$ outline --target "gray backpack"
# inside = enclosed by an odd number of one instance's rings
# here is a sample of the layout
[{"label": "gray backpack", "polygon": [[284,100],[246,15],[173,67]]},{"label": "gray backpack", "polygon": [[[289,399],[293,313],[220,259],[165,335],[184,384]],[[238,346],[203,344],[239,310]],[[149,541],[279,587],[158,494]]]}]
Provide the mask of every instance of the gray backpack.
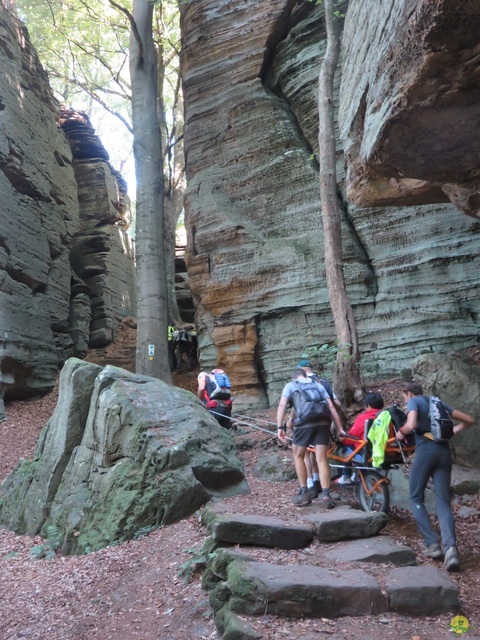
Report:
[{"label": "gray backpack", "polygon": [[292,397],[293,406],[295,410],[296,417],[295,424],[297,426],[311,425],[331,421],[331,413],[327,402],[328,396],[322,392],[317,383],[313,382],[303,384],[296,381],[294,383],[296,388]]}]

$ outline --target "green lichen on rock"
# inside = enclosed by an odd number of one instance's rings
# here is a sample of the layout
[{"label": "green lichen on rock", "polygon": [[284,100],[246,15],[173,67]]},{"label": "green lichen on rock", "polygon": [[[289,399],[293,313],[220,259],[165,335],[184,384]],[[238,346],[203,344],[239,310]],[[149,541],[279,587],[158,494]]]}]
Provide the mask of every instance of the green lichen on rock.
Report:
[{"label": "green lichen on rock", "polygon": [[63,553],[82,553],[96,550],[113,543],[134,538],[138,531],[169,524],[189,516],[206,503],[216,490],[244,491],[242,467],[236,456],[232,437],[209,415],[194,395],[152,378],[136,375],[115,367],[100,368],[74,359],[67,362],[61,374],[59,400],[54,414],[42,432],[33,462],[24,462],[5,480],[0,505],[0,523],[20,533],[43,534],[51,525],[63,532]]}]

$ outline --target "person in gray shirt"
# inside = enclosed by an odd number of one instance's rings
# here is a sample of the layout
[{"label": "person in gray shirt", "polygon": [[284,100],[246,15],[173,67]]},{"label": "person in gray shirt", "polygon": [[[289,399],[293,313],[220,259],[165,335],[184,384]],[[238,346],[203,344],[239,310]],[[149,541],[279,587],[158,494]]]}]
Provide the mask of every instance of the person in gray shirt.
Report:
[{"label": "person in gray shirt", "polygon": [[[330,470],[327,458],[327,453],[330,440],[330,427],[332,418],[336,426],[338,435],[345,435],[341,422],[334,404],[325,389],[320,383],[312,381],[307,377],[303,369],[297,369],[292,376],[292,380],[284,387],[277,411],[277,425],[279,442],[286,443],[286,437],[284,421],[286,411],[288,406],[293,406],[291,417],[294,427],[292,445],[296,472],[300,487],[298,494],[293,499],[294,504],[302,507],[311,503],[311,498],[307,489],[307,471],[304,460],[307,450],[310,445],[314,446],[319,470],[323,502],[327,508],[334,508],[335,504],[330,495]],[[312,395],[319,397],[319,402],[311,403],[325,406],[322,414],[317,413],[297,415],[300,411],[303,396],[302,391],[306,391]]]},{"label": "person in gray shirt", "polygon": [[[406,435],[415,431],[416,450],[409,477],[410,500],[412,505],[412,511],[426,547],[423,555],[435,559],[444,559],[444,568],[448,571],[460,571],[460,565],[456,543],[454,520],[450,502],[451,498],[450,490],[452,459],[449,442],[435,442],[431,433],[429,410],[429,396],[424,396],[422,386],[415,382],[408,382],[401,391],[407,404],[407,421],[397,433],[397,439],[402,441]],[[432,526],[429,515],[424,503],[426,486],[431,477],[433,480],[437,514],[440,528],[442,547],[440,545],[440,538]],[[443,403],[454,421],[458,421],[453,430],[455,435],[472,426],[474,421],[472,417]]]}]

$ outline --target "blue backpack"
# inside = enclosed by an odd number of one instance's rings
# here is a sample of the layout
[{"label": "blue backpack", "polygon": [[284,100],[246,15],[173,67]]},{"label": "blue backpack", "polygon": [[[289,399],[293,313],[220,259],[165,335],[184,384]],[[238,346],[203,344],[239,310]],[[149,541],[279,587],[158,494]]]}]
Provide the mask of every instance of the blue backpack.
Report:
[{"label": "blue backpack", "polygon": [[231,398],[231,384],[228,375],[224,372],[211,372],[206,379],[206,392],[210,400],[226,400]]}]

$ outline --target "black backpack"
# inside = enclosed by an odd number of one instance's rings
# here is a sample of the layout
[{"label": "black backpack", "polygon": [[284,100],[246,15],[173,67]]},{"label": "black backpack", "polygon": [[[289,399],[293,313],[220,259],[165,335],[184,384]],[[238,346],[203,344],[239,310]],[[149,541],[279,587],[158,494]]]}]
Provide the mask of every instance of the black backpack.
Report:
[{"label": "black backpack", "polygon": [[296,416],[295,425],[300,426],[314,424],[323,421],[327,422],[331,421],[331,413],[327,402],[328,396],[326,398],[316,382],[302,383],[295,381],[294,384],[296,388],[293,394],[292,401]]}]

